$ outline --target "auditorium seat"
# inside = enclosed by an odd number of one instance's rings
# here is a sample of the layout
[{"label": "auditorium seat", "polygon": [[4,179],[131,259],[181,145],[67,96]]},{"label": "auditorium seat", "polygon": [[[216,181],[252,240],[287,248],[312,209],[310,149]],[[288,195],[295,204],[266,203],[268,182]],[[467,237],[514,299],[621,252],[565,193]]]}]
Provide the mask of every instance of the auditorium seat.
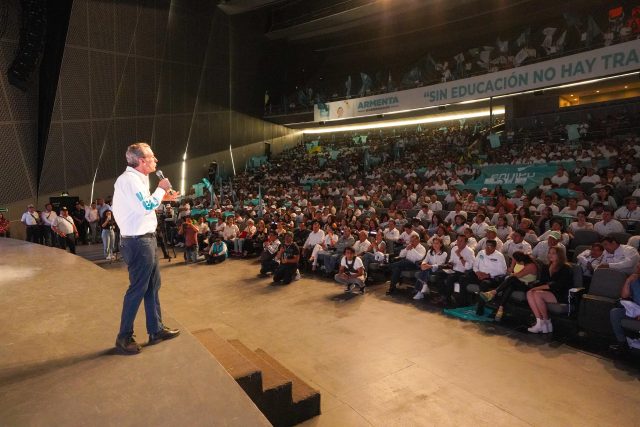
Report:
[{"label": "auditorium seat", "polygon": [[624,232],[616,232],[608,234],[608,238],[609,237],[615,238],[618,243],[626,245],[631,237],[631,234]]},{"label": "auditorium seat", "polygon": [[599,241],[600,237],[598,233],[592,230],[576,230],[574,237],[570,240],[569,245],[569,250],[575,249],[577,247],[586,245],[590,246],[594,243]]},{"label": "auditorium seat", "polygon": [[626,274],[612,269],[601,268],[595,270],[588,293],[583,296],[580,306],[578,316],[578,324],[580,329],[600,337],[611,338],[613,334],[610,324],[610,320],[609,313],[620,297],[621,289],[626,279]]},{"label": "auditorium seat", "polygon": [[578,332],[578,328],[577,315],[581,300],[586,291],[583,285],[583,275],[581,266],[577,264],[572,264],[573,276],[573,288],[568,303],[547,303],[547,308],[554,325],[554,331],[556,335],[568,335],[575,336]]},{"label": "auditorium seat", "polygon": [[622,319],[621,324],[627,337],[636,339],[640,338],[640,320],[630,319]]}]

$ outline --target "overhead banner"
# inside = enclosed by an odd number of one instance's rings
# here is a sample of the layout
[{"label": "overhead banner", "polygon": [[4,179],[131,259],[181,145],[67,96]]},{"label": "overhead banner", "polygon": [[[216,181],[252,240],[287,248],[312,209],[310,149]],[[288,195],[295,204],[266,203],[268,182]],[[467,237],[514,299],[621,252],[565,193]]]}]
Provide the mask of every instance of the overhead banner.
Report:
[{"label": "overhead banner", "polygon": [[366,97],[314,105],[314,121],[326,121],[367,116],[437,106],[537,89],[633,71],[640,69],[640,39],[547,61],[516,68],[469,78],[418,88],[402,91]]}]

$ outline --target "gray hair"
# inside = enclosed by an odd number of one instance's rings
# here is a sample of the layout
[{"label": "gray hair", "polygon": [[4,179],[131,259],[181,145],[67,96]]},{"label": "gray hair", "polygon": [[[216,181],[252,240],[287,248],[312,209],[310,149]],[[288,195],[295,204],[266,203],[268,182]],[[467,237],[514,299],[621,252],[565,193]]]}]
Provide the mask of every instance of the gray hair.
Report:
[{"label": "gray hair", "polygon": [[130,145],[127,149],[126,154],[127,165],[136,168],[139,164],[139,159],[145,157],[144,149],[151,147],[146,143],[142,142],[138,142]]}]

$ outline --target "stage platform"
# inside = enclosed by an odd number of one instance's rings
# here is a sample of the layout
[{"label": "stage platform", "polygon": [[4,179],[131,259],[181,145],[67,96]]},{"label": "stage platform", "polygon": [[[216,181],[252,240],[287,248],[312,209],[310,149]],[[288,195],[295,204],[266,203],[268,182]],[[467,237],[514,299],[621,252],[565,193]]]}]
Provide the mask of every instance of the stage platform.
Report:
[{"label": "stage platform", "polygon": [[[0,239],[0,322],[4,330],[0,344],[0,426],[74,426],[185,425],[266,426],[270,424],[233,379],[200,343],[184,327],[179,338],[154,346],[145,347],[140,355],[124,356],[114,354],[113,347],[119,322],[122,299],[127,284],[89,261],[59,250],[12,239]],[[137,342],[146,343],[143,307],[136,323]],[[165,312],[164,319],[169,326],[182,327]]]}]

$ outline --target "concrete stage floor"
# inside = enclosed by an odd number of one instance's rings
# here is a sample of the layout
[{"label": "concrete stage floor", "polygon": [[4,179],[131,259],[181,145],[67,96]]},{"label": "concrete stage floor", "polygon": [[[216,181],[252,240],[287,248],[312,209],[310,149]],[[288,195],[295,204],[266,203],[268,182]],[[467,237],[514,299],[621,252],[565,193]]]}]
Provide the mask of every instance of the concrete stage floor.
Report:
[{"label": "concrete stage floor", "polygon": [[[255,260],[231,260],[215,266],[161,261],[163,284],[161,295],[164,309],[190,331],[210,327],[224,337],[240,339],[252,349],[260,346],[322,393],[322,414],[304,425],[333,426],[504,425],[587,426],[596,425],[637,426],[640,419],[640,371],[623,364],[583,352],[541,336],[534,336],[499,327],[469,323],[448,318],[423,304],[414,302],[407,297],[391,298],[384,295],[386,286],[378,286],[364,296],[344,297],[342,288],[325,279],[305,278],[288,286],[272,287],[269,279],[257,279],[258,265]],[[126,269],[123,263],[103,264],[116,286],[120,292],[126,284]]]},{"label": "concrete stage floor", "polygon": [[[135,356],[114,355],[112,351],[119,322],[122,300],[127,282],[120,279],[119,272],[108,272],[88,261],[60,250],[2,238],[0,245],[0,324],[4,328],[0,342],[0,426],[200,426],[223,425],[243,427],[270,425],[258,409],[226,371],[187,330],[171,341],[144,348],[143,353]],[[147,338],[142,314],[136,324],[138,341],[146,344]],[[168,325],[181,327],[178,322],[163,310]]]}]

